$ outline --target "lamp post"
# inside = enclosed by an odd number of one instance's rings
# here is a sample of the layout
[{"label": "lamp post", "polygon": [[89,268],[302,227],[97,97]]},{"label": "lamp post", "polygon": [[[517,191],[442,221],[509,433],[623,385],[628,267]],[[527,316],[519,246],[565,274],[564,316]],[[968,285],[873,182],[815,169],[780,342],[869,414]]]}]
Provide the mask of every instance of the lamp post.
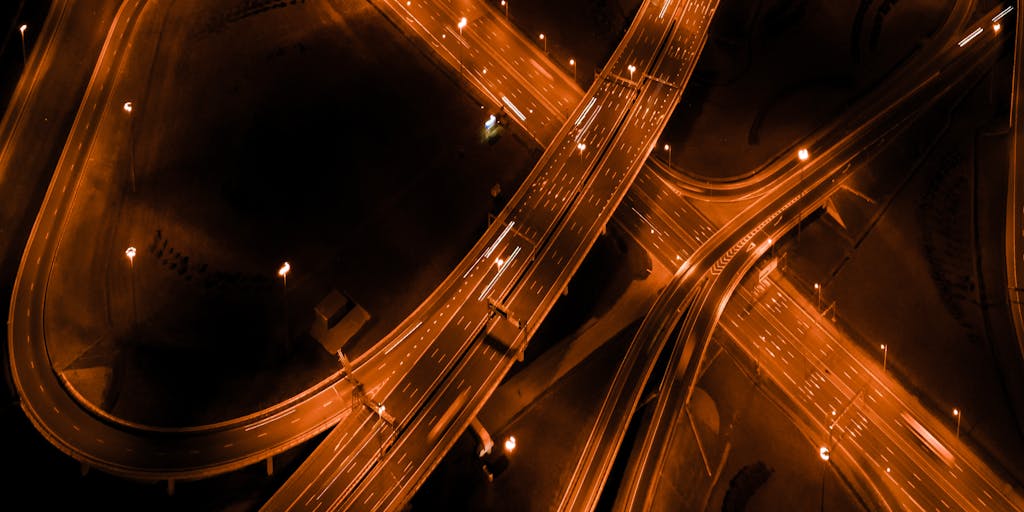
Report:
[{"label": "lamp post", "polygon": [[672,149],[670,145],[668,144],[664,144],[664,150],[668,152],[668,163],[671,168],[672,162]]},{"label": "lamp post", "polygon": [[576,61],[572,58],[570,58],[569,63],[573,70],[573,80],[576,81]]},{"label": "lamp post", "polygon": [[21,37],[22,50],[23,58],[23,65],[25,65],[27,60],[26,54],[25,37],[25,32],[28,25],[22,24],[19,29]]},{"label": "lamp post", "polygon": [[130,282],[133,313],[133,324],[137,326],[137,308],[135,287],[134,280],[134,268],[133,261],[137,251],[134,246],[130,246],[126,249],[125,254],[129,260],[130,270]]},{"label": "lamp post", "polygon": [[883,373],[884,373],[886,369],[887,353],[888,348],[886,344],[881,344],[880,347],[882,349],[883,353]]},{"label": "lamp post", "polygon": [[830,462],[830,449],[822,445],[819,449],[819,456],[823,462],[821,483],[820,504],[820,510],[823,512],[824,508],[825,478]]},{"label": "lamp post", "polygon": [[508,8],[509,10],[509,5],[507,1],[505,0],[501,0],[500,4],[505,8],[506,19],[509,15]]},{"label": "lamp post", "polygon": [[962,413],[960,409],[956,408],[953,409],[953,414],[956,419],[956,437],[959,438],[960,423],[962,415]]},{"label": "lamp post", "polygon": [[286,290],[287,279],[287,275],[290,271],[291,268],[289,263],[286,260],[281,266],[278,271],[278,275],[283,278],[283,285]]},{"label": "lamp post", "polygon": [[630,78],[631,82],[633,80],[633,76],[636,69],[636,67],[632,64],[631,64],[627,66],[627,68],[630,74]]},{"label": "lamp post", "polygon": [[133,110],[133,102],[127,100],[123,105],[123,110],[127,113],[129,120],[129,167],[131,190],[133,193],[136,189],[135,184],[134,158],[133,123],[133,118],[132,114]]},{"label": "lamp post", "polygon": [[287,276],[291,268],[289,262],[285,261],[278,270],[278,275],[282,278],[283,284],[283,306],[284,320],[286,331],[285,345],[287,347],[290,342],[290,326],[288,321],[287,302]]},{"label": "lamp post", "polygon": [[544,52],[546,53],[547,51],[547,40],[544,33],[539,33],[539,38],[543,43]]},{"label": "lamp post", "polygon": [[821,285],[818,283],[814,283],[814,289],[816,290],[817,298],[817,308],[820,312],[821,306]]},{"label": "lamp post", "polygon": [[586,144],[581,142],[577,144],[577,149],[579,150],[581,157],[581,163],[583,160],[583,152],[586,148]]}]

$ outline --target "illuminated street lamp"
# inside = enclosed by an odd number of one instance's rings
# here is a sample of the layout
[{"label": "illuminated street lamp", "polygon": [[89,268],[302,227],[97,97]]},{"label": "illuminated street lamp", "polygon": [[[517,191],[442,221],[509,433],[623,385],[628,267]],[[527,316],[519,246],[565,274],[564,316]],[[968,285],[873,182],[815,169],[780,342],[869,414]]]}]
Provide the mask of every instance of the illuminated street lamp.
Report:
[{"label": "illuminated street lamp", "polygon": [[134,246],[131,246],[126,249],[125,254],[129,260],[132,303],[133,311],[133,323],[137,324],[137,315],[136,296],[134,280],[134,268],[133,261],[137,251]]},{"label": "illuminated street lamp", "polygon": [[819,283],[814,283],[814,289],[816,290],[817,294],[817,308],[820,312],[821,306],[821,287]]},{"label": "illuminated street lamp", "polygon": [[953,414],[956,419],[956,435],[957,439],[959,437],[960,423],[962,415],[961,410],[957,409],[959,408],[954,408],[953,410]]},{"label": "illuminated street lamp", "polygon": [[672,164],[672,149],[670,145],[668,144],[664,144],[664,150],[668,152],[668,161],[670,168]]},{"label": "illuminated street lamp", "polygon": [[994,24],[993,25],[993,31],[997,33],[1001,30],[1001,24],[997,23],[996,23]]},{"label": "illuminated street lamp", "polygon": [[500,5],[504,7],[505,9],[506,18],[508,18],[509,14],[508,12],[509,6],[507,1],[505,0],[501,0]]},{"label": "illuminated street lamp", "polygon": [[463,32],[463,28],[467,27],[468,21],[466,17],[462,17],[459,21],[457,25],[459,30],[460,38],[460,44],[458,60],[459,60],[460,74],[463,70],[463,62],[462,64],[463,56],[463,49],[460,47],[463,43],[462,38]]},{"label": "illuminated street lamp", "polygon": [[631,80],[633,79],[633,75],[636,69],[636,67],[632,64],[631,64],[627,66],[627,68],[630,74]]},{"label": "illuminated street lamp", "polygon": [[583,158],[583,152],[586,148],[586,144],[581,142],[577,144],[577,149],[579,150],[581,157],[581,161]]},{"label": "illuminated street lamp", "polygon": [[286,335],[285,338],[285,344],[287,347],[290,343],[290,326],[288,322],[288,312],[287,289],[287,276],[291,269],[290,265],[286,260],[281,266],[277,272],[283,281],[283,308],[285,328]]},{"label": "illuminated street lamp", "polygon": [[569,63],[573,70],[573,78],[575,82],[576,80],[576,62],[574,59],[570,58]]},{"label": "illuminated street lamp", "polygon": [[129,120],[129,160],[130,158],[129,166],[131,191],[135,193],[135,179],[134,162],[133,119],[132,113],[133,111],[133,103],[130,101],[126,101],[123,105],[123,110],[127,113]]},{"label": "illuminated street lamp", "polygon": [[539,39],[543,42],[545,54],[547,51],[547,40],[545,36],[545,34],[541,33],[539,35]]},{"label": "illuminated street lamp", "polygon": [[830,451],[828,447],[822,446],[819,449],[819,456],[823,462],[821,483],[820,504],[820,510],[824,511],[825,478],[830,458]]},{"label": "illuminated street lamp", "polygon": [[885,372],[886,366],[887,354],[888,348],[886,344],[881,344],[880,347],[883,351],[883,373]]},{"label": "illuminated street lamp", "polygon": [[509,436],[504,443],[504,447],[506,452],[511,453],[515,450],[517,442],[515,436]]},{"label": "illuminated street lamp", "polygon": [[286,289],[287,279],[287,275],[290,271],[291,268],[289,263],[286,260],[281,266],[278,271],[278,275],[282,277],[284,286]]},{"label": "illuminated street lamp", "polygon": [[798,150],[798,157],[800,161],[807,161],[809,158],[809,152],[806,148],[802,148]]},{"label": "illuminated street lamp", "polygon": [[21,36],[22,49],[23,57],[23,65],[27,62],[26,53],[25,40],[24,35],[28,25],[22,24],[19,29]]}]

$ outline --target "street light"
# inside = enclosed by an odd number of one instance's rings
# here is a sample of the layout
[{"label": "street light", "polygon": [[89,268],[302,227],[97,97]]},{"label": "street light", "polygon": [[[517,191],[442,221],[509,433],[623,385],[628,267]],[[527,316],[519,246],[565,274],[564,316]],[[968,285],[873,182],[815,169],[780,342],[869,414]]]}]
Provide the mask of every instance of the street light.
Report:
[{"label": "street light", "polygon": [[289,273],[291,268],[289,263],[286,260],[281,266],[278,271],[278,275],[282,277],[284,286],[286,289],[287,278],[287,274]]},{"label": "street light", "polygon": [[633,75],[636,69],[636,68],[633,64],[629,64],[627,68],[630,74],[631,80],[633,79]]},{"label": "street light", "polygon": [[830,458],[830,451],[828,447],[823,446],[819,448],[819,456],[823,462],[821,483],[820,504],[820,510],[824,511],[825,478]]},{"label": "street light", "polygon": [[814,289],[816,290],[817,294],[817,308],[820,312],[821,306],[821,287],[819,283],[814,283]]},{"label": "street light", "polygon": [[500,3],[505,9],[506,18],[508,18],[509,14],[508,12],[509,6],[507,1],[506,0],[502,0]]},{"label": "street light", "polygon": [[506,452],[510,453],[514,451],[516,447],[516,438],[513,436],[509,436],[504,443],[504,447]]},{"label": "street light", "polygon": [[463,45],[463,41],[462,37],[463,33],[463,29],[468,23],[467,17],[462,17],[459,21],[457,25],[459,31],[460,37],[459,46],[460,44],[459,52],[458,61],[459,59],[460,74],[463,70],[463,66],[462,61],[463,57],[462,55],[464,50],[460,47]]},{"label": "street light", "polygon": [[798,157],[800,161],[805,161],[809,159],[809,152],[806,148],[802,148],[798,150]]},{"label": "street light", "polygon": [[24,35],[28,25],[22,24],[19,29],[21,36],[22,49],[23,57],[23,65],[27,62],[26,53],[25,40]]},{"label": "street light", "polygon": [[581,156],[581,160],[583,160],[583,152],[586,148],[586,144],[581,142],[577,144],[577,148],[579,151]]},{"label": "street light", "polygon": [[134,280],[134,270],[133,261],[137,251],[134,246],[131,246],[126,249],[125,254],[129,260],[130,270],[131,291],[133,312],[133,323],[137,325],[137,311],[136,296]]},{"label": "street light", "polygon": [[883,351],[883,372],[884,374],[886,368],[887,352],[888,348],[886,344],[881,344],[880,347]]},{"label": "street light", "polygon": [[957,408],[953,408],[953,414],[956,418],[956,435],[957,439],[959,437],[960,423],[962,415],[961,411]]},{"label": "street light", "polygon": [[672,149],[670,145],[668,144],[664,144],[664,150],[668,152],[668,163],[671,168],[672,162],[672,152],[671,154]]},{"label": "street light", "polygon": [[573,70],[573,78],[575,82],[576,80],[576,62],[574,59],[570,58],[569,63]]},{"label": "street light", "polygon": [[547,50],[547,41],[545,35],[546,34],[540,33],[539,35],[539,39],[543,42],[544,51],[546,54]]},{"label": "street light", "polygon": [[129,120],[129,155],[130,159],[129,166],[131,190],[133,193],[136,190],[135,183],[134,158],[133,123],[133,118],[132,114],[133,110],[133,103],[130,101],[126,101],[123,105],[123,110],[127,113]]}]

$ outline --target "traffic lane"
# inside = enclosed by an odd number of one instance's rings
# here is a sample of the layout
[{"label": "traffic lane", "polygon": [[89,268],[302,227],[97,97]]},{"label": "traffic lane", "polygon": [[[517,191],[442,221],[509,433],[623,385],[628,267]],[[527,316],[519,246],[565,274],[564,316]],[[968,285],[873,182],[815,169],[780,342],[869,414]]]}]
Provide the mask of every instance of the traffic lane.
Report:
[{"label": "traffic lane", "polygon": [[[386,406],[387,414],[393,416],[395,427],[402,427],[429,398],[429,391],[438,384],[456,363],[467,342],[471,342],[482,328],[489,311],[485,298],[494,285],[511,276],[502,272],[515,265],[523,265],[508,256],[519,252],[519,244],[526,241],[517,239],[510,223],[499,237],[504,245],[494,245],[493,264],[486,260],[480,276],[472,286],[468,286],[471,292],[462,306],[450,317],[457,320],[444,326],[437,339],[430,344],[433,348],[426,357],[411,361],[411,369],[401,377],[400,385],[379,402]],[[357,427],[361,433],[369,431],[371,435],[352,436],[343,451],[348,457],[336,464],[334,460],[316,463],[340,466],[340,470],[332,473],[320,472],[317,476],[318,483],[308,485],[305,494],[315,494],[317,499],[329,490],[331,496],[349,493],[379,455],[380,441],[375,444],[371,442],[375,434],[379,437],[383,422],[368,430],[366,422]],[[474,264],[467,273],[470,279],[478,265]],[[507,253],[501,251],[513,245],[516,249]],[[313,503],[314,497],[309,495],[307,503]],[[400,361],[397,365],[402,366],[406,362]],[[481,289],[479,297],[475,293]]]},{"label": "traffic lane", "polygon": [[[509,38],[509,30],[499,30],[490,15],[467,7],[468,13],[457,14],[452,10],[433,2],[420,2],[414,3],[394,2],[390,4],[396,12],[405,13],[402,17],[415,29],[420,25],[418,32],[422,37],[431,39],[436,49],[444,49],[456,63],[456,67],[465,67],[467,72],[475,74],[477,79],[487,84],[497,74],[505,84],[517,84],[518,89],[505,90],[485,85],[483,89],[493,91],[498,104],[502,95],[507,95],[528,114],[527,118],[546,136],[538,137],[543,142],[547,142],[560,126],[562,119],[560,107],[569,108],[580,95],[571,93],[571,84],[553,79],[554,75],[532,58],[532,66],[515,66],[526,62],[526,56],[536,52],[519,38]],[[492,39],[486,35],[493,37],[495,43],[501,44],[504,51],[489,55],[485,48],[491,48]],[[466,16],[467,24],[461,31],[457,28],[462,16]],[[515,55],[518,62],[510,63],[502,55]],[[529,92],[523,91],[523,87],[532,88],[534,84],[546,84]],[[559,98],[556,103],[549,102],[551,97]],[[536,122],[539,117],[543,122]]]},{"label": "traffic lane", "polygon": [[[782,387],[787,387],[797,403],[813,403],[817,410],[809,416],[813,418],[823,418],[821,427],[826,428],[830,418],[835,418],[838,410],[840,415],[837,421],[837,431],[842,431],[842,424],[846,419],[846,411],[851,405],[856,411],[852,417],[855,425],[865,425],[870,415],[860,408],[876,405],[880,399],[888,398],[883,396],[877,383],[869,385],[854,383],[850,385],[861,389],[862,400],[851,399],[847,391],[838,390],[833,386],[834,380],[844,376],[847,381],[858,375],[853,363],[836,356],[836,351],[832,350],[822,355],[832,362],[833,370],[827,379],[818,372],[810,372],[806,381],[792,389],[795,384],[790,378],[788,384],[781,379],[776,379]],[[778,369],[771,369],[772,360],[764,358],[764,365],[770,375],[778,375]],[[874,462],[876,466],[892,467],[894,463],[883,456],[883,460]],[[814,343],[809,343],[802,352],[814,354]],[[793,363],[779,362],[778,366],[792,370]],[[926,502],[933,498],[929,496],[918,496],[915,500]],[[881,446],[894,446],[894,441],[879,441]],[[889,423],[897,416],[893,414],[889,420],[874,420],[880,423]],[[818,367],[824,366],[824,361],[807,363]],[[745,339],[735,333],[729,333],[735,340]],[[939,491],[935,496],[941,503],[943,493]],[[914,467],[924,467],[922,461],[917,461]],[[909,449],[917,449],[912,443],[905,446]],[[940,475],[933,475],[935,481],[941,481]],[[850,375],[845,368],[850,368],[854,376]],[[951,473],[956,478],[965,478]],[[803,313],[802,307],[797,313]],[[906,443],[905,439],[900,442]]]}]

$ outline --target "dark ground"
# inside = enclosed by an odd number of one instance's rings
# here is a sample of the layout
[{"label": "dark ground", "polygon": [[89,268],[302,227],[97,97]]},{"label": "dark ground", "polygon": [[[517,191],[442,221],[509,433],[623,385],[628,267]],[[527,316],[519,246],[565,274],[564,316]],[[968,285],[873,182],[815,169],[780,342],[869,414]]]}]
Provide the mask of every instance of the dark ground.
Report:
[{"label": "dark ground", "polygon": [[709,39],[681,101],[665,130],[662,138],[673,145],[673,162],[683,171],[702,179],[721,180],[747,175],[781,152],[791,152],[793,144],[837,116],[860,95],[868,91],[944,19],[953,1],[906,0],[896,3],[886,15],[878,12],[879,2],[860,2],[871,6],[858,26],[857,2],[759,0],[752,2],[722,2],[710,28]]},{"label": "dark ground", "polygon": [[[124,418],[147,424],[183,426],[215,422],[245,414],[295,395],[338,369],[337,360],[308,335],[315,305],[332,287],[346,293],[373,316],[347,351],[353,358],[391,330],[419,304],[476,241],[496,205],[488,190],[496,183],[514,190],[537,156],[510,135],[492,146],[479,142],[484,113],[452,80],[418,52],[367,3],[353,2],[301,2],[287,7],[226,20],[223,7],[178,2],[170,9],[142,108],[136,120],[135,151],[138,193],[129,196],[123,208],[96,222],[118,224],[106,254],[121,254],[126,240],[134,240],[140,251],[134,262],[140,328],[130,330],[132,308],[125,265],[114,265],[109,283],[115,329],[84,320],[77,328],[97,334],[95,345],[65,347],[66,370],[113,367],[112,382],[98,399],[103,407]],[[67,277],[64,305],[75,295],[89,275]],[[293,266],[285,289],[275,270],[286,260]],[[70,231],[84,234],[96,228],[77,224]]]}]

